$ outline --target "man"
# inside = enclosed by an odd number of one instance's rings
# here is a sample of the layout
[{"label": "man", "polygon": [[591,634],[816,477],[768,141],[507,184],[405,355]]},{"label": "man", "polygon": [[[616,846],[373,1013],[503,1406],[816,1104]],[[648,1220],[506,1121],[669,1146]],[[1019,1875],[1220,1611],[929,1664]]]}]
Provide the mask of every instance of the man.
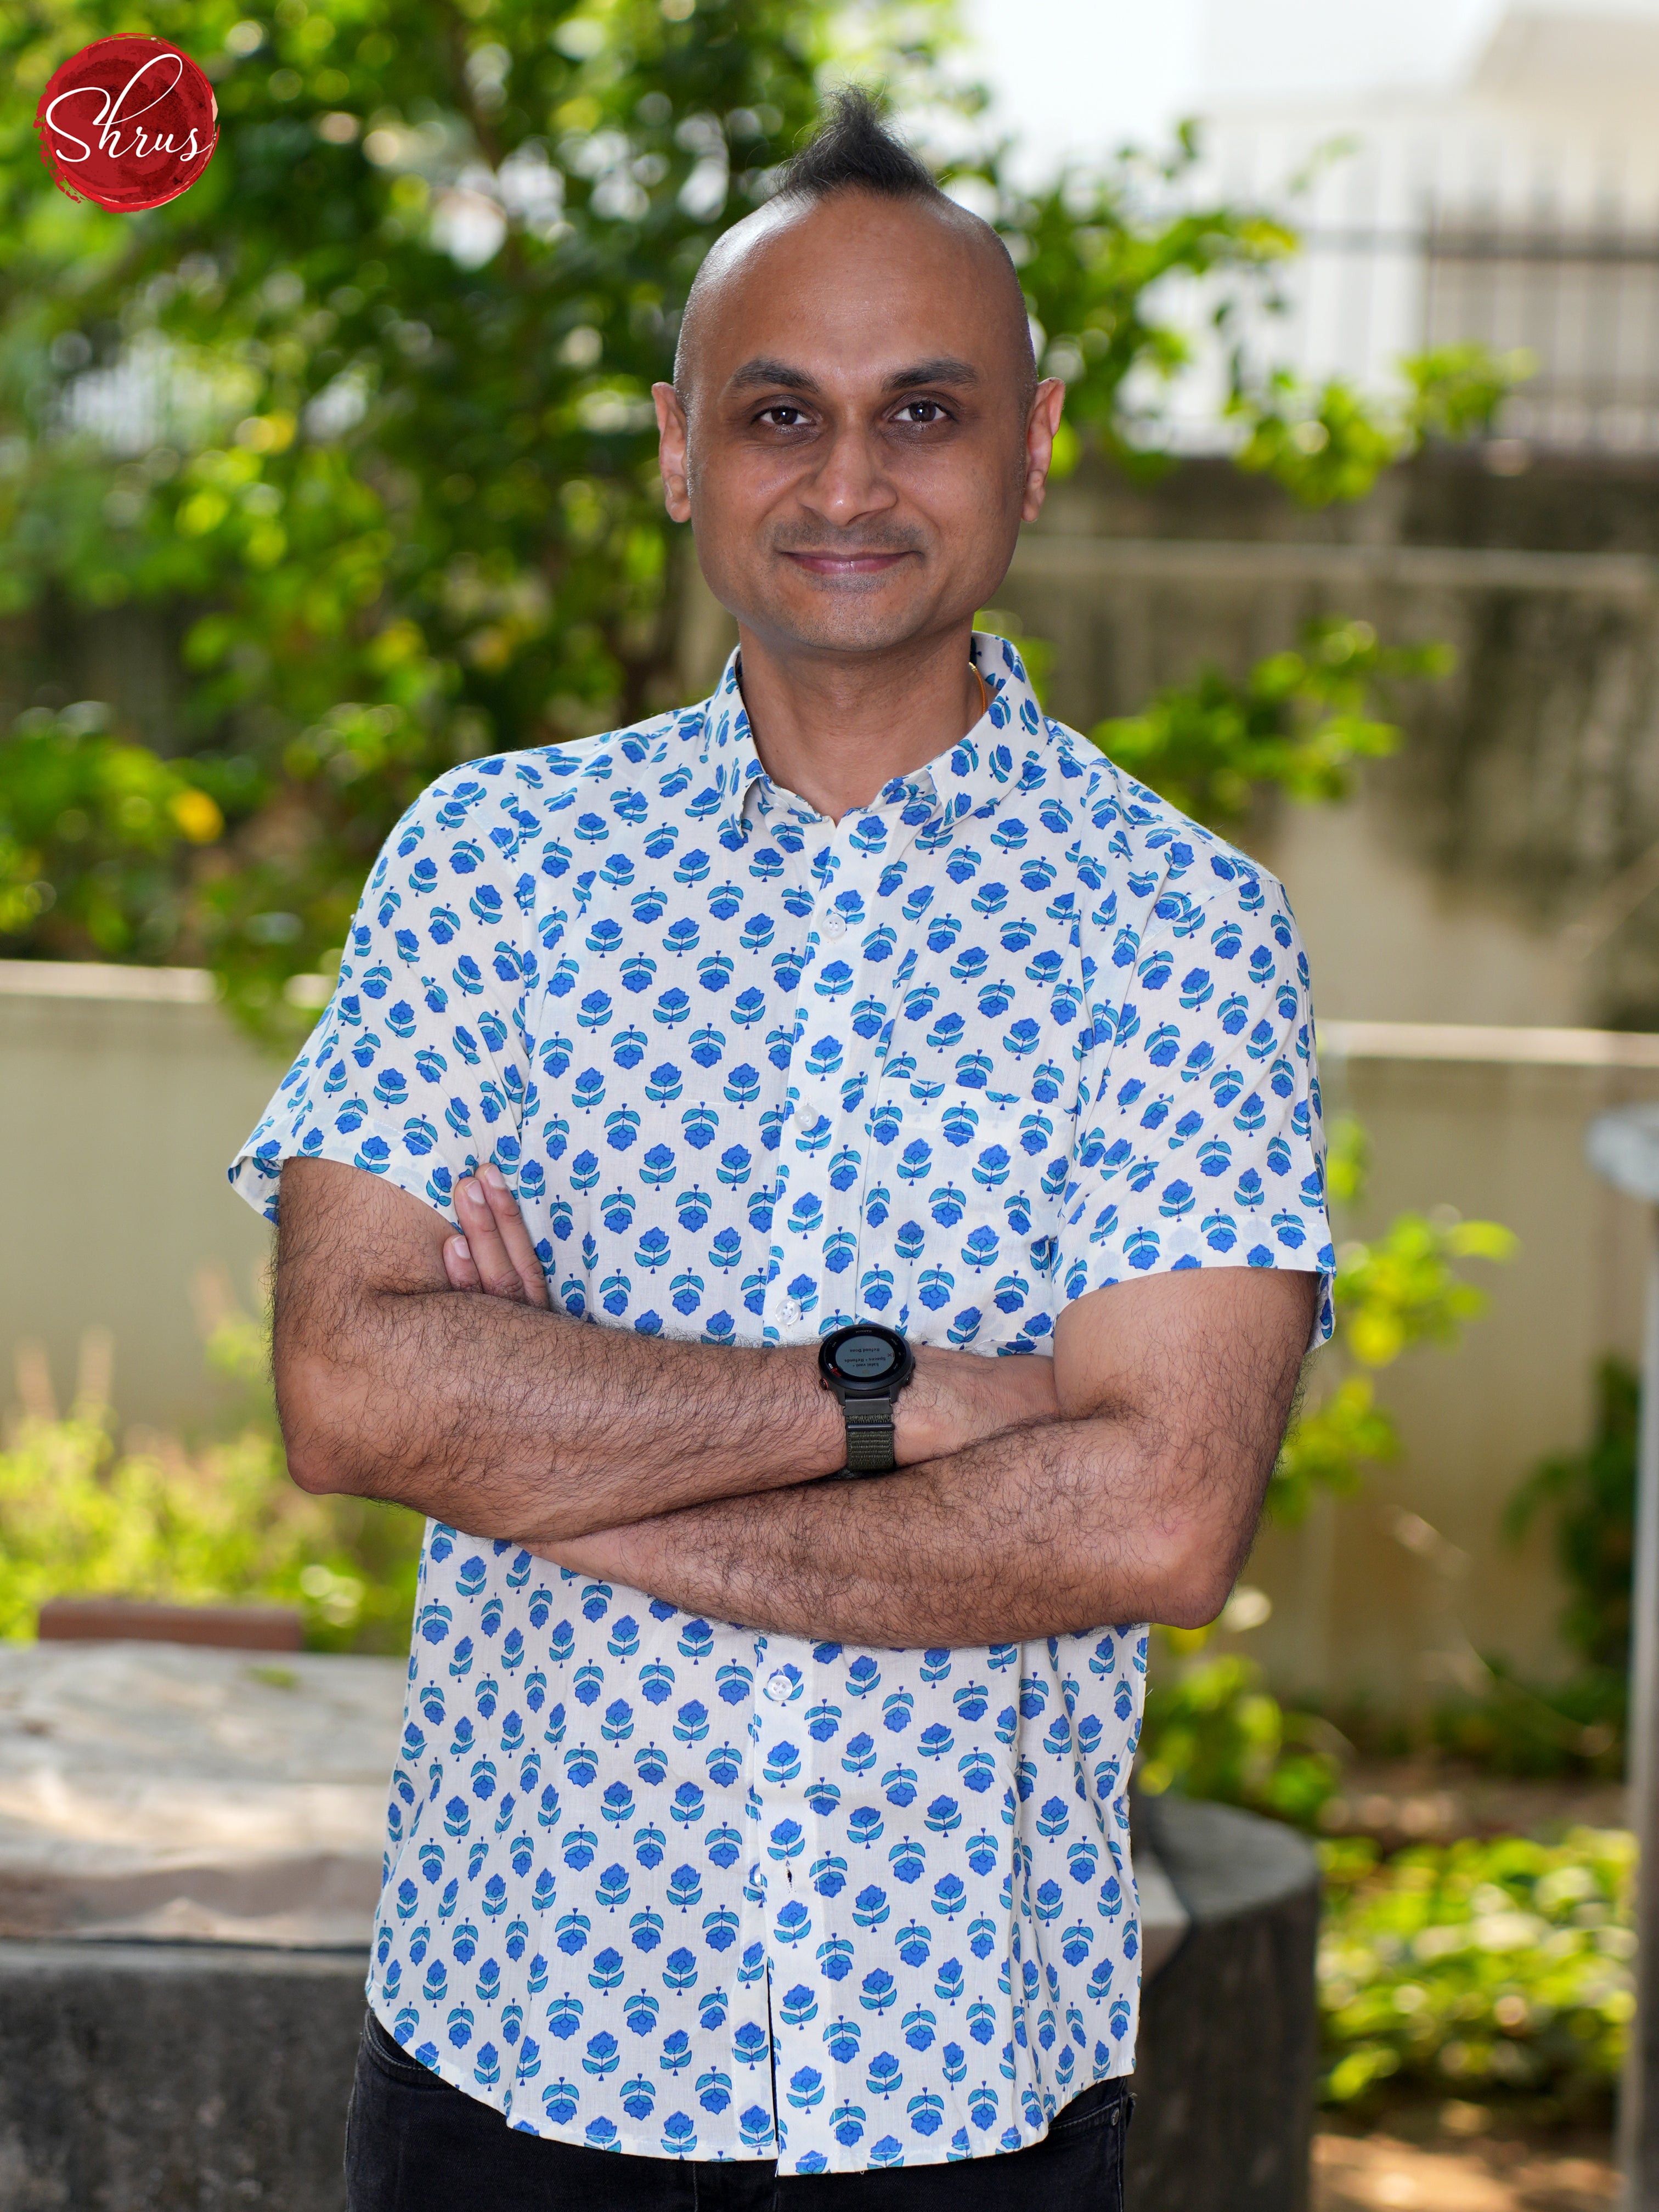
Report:
[{"label": "man", "polygon": [[1063,389],[1036,380],[1018,282],[995,234],[945,199],[859,95],[847,95],[770,203],[716,246],[687,306],[673,385],[657,386],[664,488],[741,641],[711,699],[598,739],[471,763],[439,780],[394,831],[366,890],[331,1006],[232,1174],[279,1222],[275,1367],[292,1473],[305,1488],[398,1499],[429,1516],[347,2162],[354,2212],[458,2206],[1115,2205],[1139,1981],[1126,1808],[1151,1618],[1190,1626],[1214,1617],[1247,1551],[1306,1347],[1328,1332],[1329,1249],[1305,963],[1279,887],[1041,713],[1014,649],[971,629],[1041,501]]}]

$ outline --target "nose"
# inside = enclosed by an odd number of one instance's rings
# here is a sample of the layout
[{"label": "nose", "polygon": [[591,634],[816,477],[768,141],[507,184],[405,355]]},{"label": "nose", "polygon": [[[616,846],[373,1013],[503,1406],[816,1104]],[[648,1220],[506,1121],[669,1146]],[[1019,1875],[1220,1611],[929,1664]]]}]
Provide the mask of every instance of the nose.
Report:
[{"label": "nose", "polygon": [[847,424],[835,433],[817,468],[800,487],[802,503],[838,528],[847,528],[870,516],[890,511],[896,502],[896,494],[886,474],[878,446],[861,424]]}]

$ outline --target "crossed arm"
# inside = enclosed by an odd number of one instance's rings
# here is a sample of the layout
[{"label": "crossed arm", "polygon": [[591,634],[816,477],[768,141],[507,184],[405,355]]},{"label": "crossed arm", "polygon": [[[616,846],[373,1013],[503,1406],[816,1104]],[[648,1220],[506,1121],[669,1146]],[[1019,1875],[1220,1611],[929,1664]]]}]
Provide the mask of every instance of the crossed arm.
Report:
[{"label": "crossed arm", "polygon": [[777,1632],[908,1648],[1015,1641],[1123,1620],[1197,1626],[1218,1612],[1250,1543],[1310,1334],[1316,1276],[1232,1268],[1169,1273],[1090,1293],[1067,1308],[1056,1327],[1054,1358],[999,1358],[920,1347],[915,1382],[899,1401],[894,1476],[826,1484],[845,1455],[841,1409],[818,1385],[815,1346],[760,1352],[676,1342],[594,1327],[550,1310],[544,1279],[507,1188],[493,1169],[459,1186],[459,1235],[422,1202],[356,1168],[290,1159],[281,1186],[274,1346],[278,1402],[293,1474],[304,1489],[392,1498],[479,1535],[520,1542],[560,1564],[701,1613]]}]

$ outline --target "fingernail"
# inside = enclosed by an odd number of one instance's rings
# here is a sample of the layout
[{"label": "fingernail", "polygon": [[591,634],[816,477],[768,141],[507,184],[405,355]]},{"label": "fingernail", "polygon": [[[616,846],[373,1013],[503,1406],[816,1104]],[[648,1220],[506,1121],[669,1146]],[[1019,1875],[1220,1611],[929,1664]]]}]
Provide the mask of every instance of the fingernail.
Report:
[{"label": "fingernail", "polygon": [[470,1204],[479,1205],[484,1203],[483,1193],[475,1180],[470,1178],[462,1181],[459,1187],[459,1194]]},{"label": "fingernail", "polygon": [[497,1166],[492,1162],[483,1170],[483,1179],[494,1188],[505,1190],[506,1187],[505,1179]]},{"label": "fingernail", "polygon": [[458,1235],[449,1239],[447,1248],[449,1255],[458,1260],[470,1259],[470,1248],[465,1238]]}]

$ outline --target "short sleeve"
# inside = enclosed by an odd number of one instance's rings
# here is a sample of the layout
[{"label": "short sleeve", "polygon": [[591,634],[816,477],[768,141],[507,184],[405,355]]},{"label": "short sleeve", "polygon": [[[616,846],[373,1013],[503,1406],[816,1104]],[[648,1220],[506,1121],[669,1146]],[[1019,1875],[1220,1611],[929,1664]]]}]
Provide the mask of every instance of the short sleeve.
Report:
[{"label": "short sleeve", "polygon": [[1330,1336],[1334,1258],[1328,1210],[1324,1149],[1307,959],[1281,886],[1240,856],[1207,841],[1196,868],[1164,881],[1139,933],[1121,929],[1108,957],[1114,984],[1103,986],[1085,1064],[1056,1270],[1066,1299],[1145,1273],[1205,1267],[1279,1267],[1319,1273],[1323,1279],[1314,1343]]},{"label": "short sleeve", "polygon": [[273,1221],[281,1165],[290,1156],[337,1160],[386,1177],[452,1218],[454,1182],[487,1158],[515,1173],[524,1117],[535,1105],[526,1003],[538,986],[534,877],[514,864],[516,795],[504,761],[473,763],[433,784],[394,829],[377,859],[352,923],[336,990],[313,1032],[228,1170],[233,1188]]}]

